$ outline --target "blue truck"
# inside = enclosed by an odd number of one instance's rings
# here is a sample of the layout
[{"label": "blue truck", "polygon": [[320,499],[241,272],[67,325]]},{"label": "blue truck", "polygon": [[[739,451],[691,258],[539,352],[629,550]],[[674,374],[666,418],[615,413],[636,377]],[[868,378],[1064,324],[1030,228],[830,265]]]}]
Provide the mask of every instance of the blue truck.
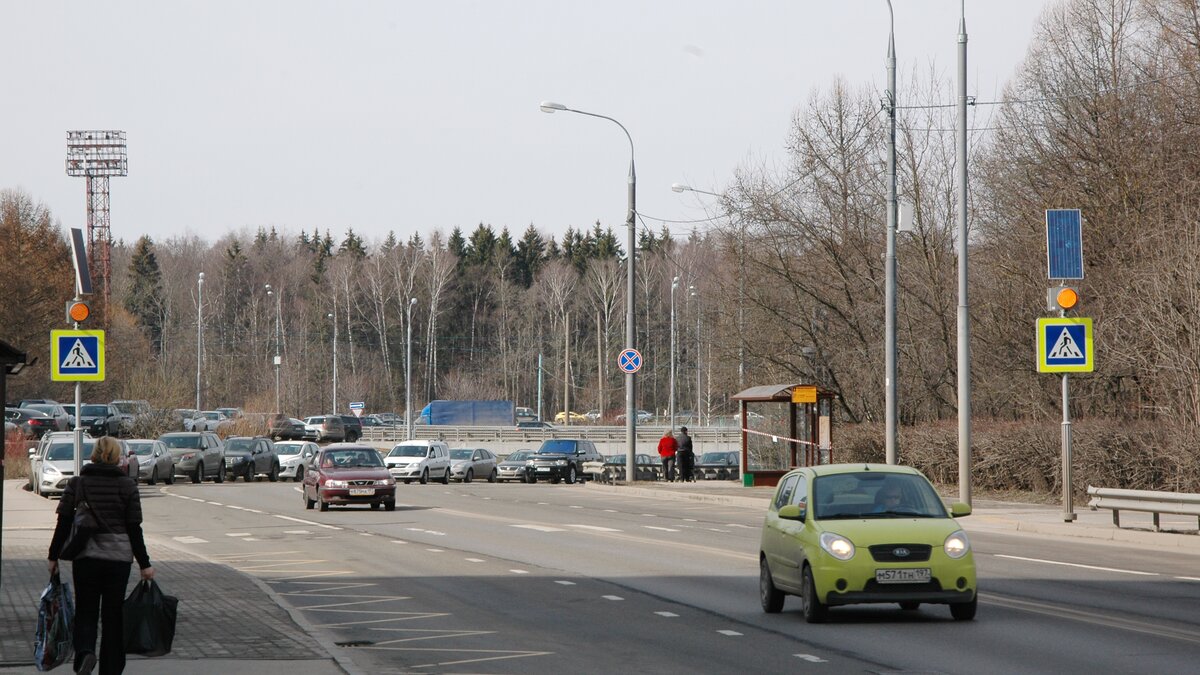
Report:
[{"label": "blue truck", "polygon": [[478,426],[515,426],[516,421],[515,403],[508,400],[434,400],[424,407],[415,423],[429,425]]}]

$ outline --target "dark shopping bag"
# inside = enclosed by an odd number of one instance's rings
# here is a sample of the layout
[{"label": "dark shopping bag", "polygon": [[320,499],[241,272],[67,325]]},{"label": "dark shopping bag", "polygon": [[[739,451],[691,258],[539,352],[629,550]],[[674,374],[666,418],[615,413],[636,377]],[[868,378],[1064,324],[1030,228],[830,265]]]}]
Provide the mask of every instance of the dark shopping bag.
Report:
[{"label": "dark shopping bag", "polygon": [[84,488],[84,480],[82,476],[74,479],[76,484],[75,509],[71,530],[59,553],[59,559],[73,560],[84,551],[88,544],[96,533],[102,531],[110,531],[106,524],[100,519],[88,502]]},{"label": "dark shopping bag", "polygon": [[57,572],[51,575],[50,583],[43,591],[40,598],[38,619],[35,636],[35,664],[38,671],[48,671],[64,663],[72,655],[72,647],[74,608],[69,582],[62,582]]},{"label": "dark shopping bag", "polygon": [[144,580],[139,583],[123,603],[123,621],[125,648],[126,654],[137,654],[152,657],[165,655],[170,652],[175,632],[178,599],[173,596],[165,595],[154,580]]}]

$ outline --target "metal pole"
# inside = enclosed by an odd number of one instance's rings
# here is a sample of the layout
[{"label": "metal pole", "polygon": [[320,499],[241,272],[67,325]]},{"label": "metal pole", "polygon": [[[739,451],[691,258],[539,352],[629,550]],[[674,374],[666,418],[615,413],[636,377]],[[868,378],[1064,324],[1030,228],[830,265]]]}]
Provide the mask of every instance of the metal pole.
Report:
[{"label": "metal pole", "polygon": [[896,237],[897,215],[896,132],[896,60],[894,44],[894,17],[891,0],[887,0],[891,19],[887,61],[887,74],[888,142],[887,165],[888,180],[885,276],[885,436],[886,463],[897,464],[897,423],[896,304]]},{"label": "metal pole", "polygon": [[965,25],[965,4],[964,0],[958,38],[958,98],[957,173],[959,206],[958,213],[958,317],[957,368],[959,440],[959,483],[960,501],[970,505],[972,500],[971,409],[971,366],[968,289],[967,176],[967,37]]},{"label": "metal pole", "polygon": [[276,296],[277,302],[276,342],[275,366],[276,384],[276,410],[282,412],[281,401],[281,383],[280,379],[281,371],[281,298],[282,289]]},{"label": "metal pole", "polygon": [[412,311],[417,301],[415,297],[410,299],[407,309],[407,334],[406,357],[406,406],[405,415],[406,439],[410,440],[413,438],[412,419]]},{"label": "metal pole", "polygon": [[675,276],[672,282],[670,294],[670,371],[669,394],[669,408],[670,426],[672,433],[675,427],[676,407],[676,326],[675,320],[676,316],[675,291],[679,283],[679,277]]},{"label": "metal pole", "polygon": [[696,298],[696,406],[695,413],[697,427],[702,424],[701,408],[702,402],[702,385],[701,336],[701,320],[702,314],[700,300],[698,294],[693,294]]},{"label": "metal pole", "polygon": [[198,413],[201,409],[201,378],[203,347],[202,299],[202,292],[204,277],[204,273],[200,272],[198,276],[197,328],[197,349],[196,372],[196,409]]},{"label": "metal pole", "polygon": [[739,345],[738,382],[739,392],[744,388],[745,348],[746,343],[745,334],[744,312],[745,298],[745,280],[746,276],[745,265],[745,219],[740,217],[739,268],[738,334]]},{"label": "metal pole", "polygon": [[[630,143],[631,151],[628,179],[628,199],[627,222],[628,231],[627,312],[626,349],[634,349],[636,342],[635,317],[636,241],[636,180],[632,139],[625,131]],[[627,482],[637,481],[636,460],[636,437],[637,411],[635,406],[636,374],[631,372],[626,374],[626,443],[627,447],[626,464]]]},{"label": "metal pole", "polygon": [[1069,404],[1069,375],[1065,372],[1062,377],[1062,403],[1063,411],[1062,434],[1062,448],[1063,518],[1066,523],[1076,520],[1076,515],[1073,510],[1072,479],[1072,451],[1071,426]]},{"label": "metal pole", "polygon": [[332,413],[336,414],[338,410],[337,399],[337,387],[338,365],[337,349],[338,337],[338,321],[336,315],[336,307],[335,312],[327,314],[327,317],[332,319],[334,328],[333,343],[333,360],[332,383]]},{"label": "metal pole", "polygon": [[538,356],[537,381],[537,417],[539,421],[543,421],[543,354],[539,352]]}]

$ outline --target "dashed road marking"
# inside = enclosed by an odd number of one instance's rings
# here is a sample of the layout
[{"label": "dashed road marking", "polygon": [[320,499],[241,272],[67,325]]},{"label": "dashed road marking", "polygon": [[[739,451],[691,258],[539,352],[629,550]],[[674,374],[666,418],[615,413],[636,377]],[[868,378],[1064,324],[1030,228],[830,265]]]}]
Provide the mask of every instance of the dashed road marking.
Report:
[{"label": "dashed road marking", "polygon": [[795,654],[796,657],[809,662],[816,663],[827,663],[828,661],[814,655],[808,654]]},{"label": "dashed road marking", "polygon": [[577,505],[570,505],[569,508],[576,509],[581,509],[584,507]]},{"label": "dashed road marking", "polygon": [[299,535],[308,534],[312,533],[308,530],[286,530],[282,533],[288,534]]},{"label": "dashed road marking", "polygon": [[614,595],[603,595],[602,598],[607,600],[614,601],[623,601],[624,599],[623,597]]},{"label": "dashed road marking", "polygon": [[483,559],[473,558],[465,558],[466,561],[474,563],[482,563],[487,562]]},{"label": "dashed road marking", "polygon": [[376,536],[372,533],[366,532],[360,532],[359,534],[362,536],[369,536],[367,537]]},{"label": "dashed road marking", "polygon": [[511,527],[529,529],[544,532],[561,532],[566,530],[549,526],[532,524],[512,524]]},{"label": "dashed road marking", "polygon": [[569,524],[566,526],[594,531],[605,532],[622,532],[619,529],[581,524]]},{"label": "dashed road marking", "polygon": [[721,533],[729,533],[729,530],[725,530],[717,528],[704,528],[710,531]]},{"label": "dashed road marking", "polygon": [[229,537],[250,537],[252,533],[246,532],[235,532],[231,533],[224,533]]},{"label": "dashed road marking", "polygon": [[1200,577],[1179,576],[1174,578],[1178,580],[1193,581],[1200,581]]},{"label": "dashed road marking", "polygon": [[218,502],[212,501],[206,501],[205,503],[218,506],[224,506],[224,504]]},{"label": "dashed road marking", "polygon": [[320,527],[325,529],[340,530],[344,528],[308,520],[293,517],[279,514],[272,514],[274,517],[293,522]]},{"label": "dashed road marking", "polygon": [[672,528],[655,526],[642,526],[646,529],[656,530],[660,531],[671,532],[679,532],[682,530]]},{"label": "dashed road marking", "polygon": [[526,570],[518,569],[511,569],[509,570],[511,573],[518,574],[528,574],[530,573]]},{"label": "dashed road marking", "polygon": [[425,550],[429,552],[436,553],[440,553],[445,551],[443,549],[433,548],[426,548]]},{"label": "dashed road marking", "polygon": [[576,585],[576,583],[572,581],[564,580],[556,580],[555,583],[561,585],[567,586],[571,586]]},{"label": "dashed road marking", "polygon": [[728,636],[743,636],[743,634],[739,632],[731,630],[725,629],[726,630],[721,630],[715,631],[720,634]]},{"label": "dashed road marking", "polygon": [[174,540],[185,544],[191,544],[208,543],[208,541],[204,539],[198,537],[190,536],[180,536],[176,537],[173,537]]},{"label": "dashed road marking", "polygon": [[676,618],[680,616],[675,613],[667,611],[659,611],[654,614],[664,617],[669,618]]},{"label": "dashed road marking", "polygon": [[392,543],[397,544],[406,544],[409,542],[402,540],[392,540]]}]

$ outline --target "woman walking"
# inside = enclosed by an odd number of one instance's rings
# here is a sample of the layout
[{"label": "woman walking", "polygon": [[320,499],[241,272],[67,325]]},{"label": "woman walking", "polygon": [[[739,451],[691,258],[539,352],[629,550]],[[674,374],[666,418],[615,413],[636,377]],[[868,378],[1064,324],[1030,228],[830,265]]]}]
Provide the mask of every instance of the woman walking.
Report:
[{"label": "woman walking", "polygon": [[96,644],[100,633],[99,675],[120,675],[125,665],[122,605],[133,559],[137,560],[143,581],[155,577],[143,539],[140,497],[136,483],[119,468],[122,446],[115,438],[105,436],[97,440],[88,465],[83,467],[81,474],[68,482],[57,510],[58,518],[48,555],[48,564],[51,575],[57,572],[59,554],[70,533],[78,500],[86,500],[97,517],[100,528],[72,563],[76,612],[74,630],[75,674],[90,674],[97,663]]}]

